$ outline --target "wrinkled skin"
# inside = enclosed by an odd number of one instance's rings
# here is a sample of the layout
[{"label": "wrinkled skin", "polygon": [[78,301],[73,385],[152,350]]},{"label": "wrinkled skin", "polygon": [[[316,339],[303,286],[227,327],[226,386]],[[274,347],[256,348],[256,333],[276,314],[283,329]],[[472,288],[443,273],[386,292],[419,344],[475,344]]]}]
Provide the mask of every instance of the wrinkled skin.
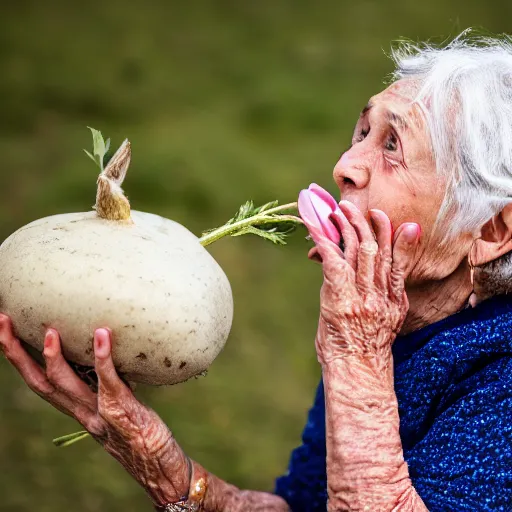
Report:
[{"label": "wrinkled skin", "polygon": [[312,225],[308,227],[323,267],[324,281],[321,291],[320,319],[316,340],[317,355],[322,366],[326,406],[327,475],[329,501],[328,511],[355,510],[427,510],[412,486],[403,454],[398,431],[399,422],[397,401],[394,393],[391,347],[407,315],[408,303],[405,291],[405,279],[414,264],[414,256],[419,246],[420,229],[416,223],[404,223],[397,229],[393,246],[391,222],[384,212],[375,209],[370,211],[372,230],[360,211],[351,203],[342,200],[338,224],[345,243],[343,252],[320,231]]},{"label": "wrinkled skin", "polygon": [[410,309],[401,333],[410,332],[450,315],[464,307],[472,290],[469,265],[467,257],[474,240],[471,233],[461,233],[449,244],[440,245],[442,230],[434,230],[434,223],[445,193],[446,185],[436,171],[424,116],[419,105],[412,102],[416,91],[414,83],[401,81],[394,84],[381,93],[371,98],[356,124],[350,149],[344,153],[334,168],[333,176],[340,190],[342,198],[357,206],[367,218],[370,208],[384,211],[391,221],[394,231],[403,223],[412,222],[420,224],[422,235],[406,283]]},{"label": "wrinkled skin", "polygon": [[[0,337],[3,351],[8,360],[15,366],[31,389],[58,409],[73,417],[84,426],[101,445],[121,463],[138,482],[146,488],[155,501],[165,501],[164,496],[176,496],[176,500],[188,493],[188,465],[186,457],[175,444],[170,432],[154,411],[140,404],[116,373],[110,353],[111,348],[110,333],[105,329],[98,329],[94,336],[95,369],[98,376],[98,394],[93,393],[75,374],[63,357],[58,332],[49,328],[45,338],[44,354],[46,368],[42,369],[26,352],[12,333],[10,321],[5,315],[0,315]],[[166,475],[174,475],[170,480]]]},{"label": "wrinkled skin", "polygon": [[353,355],[366,356],[379,356],[388,349],[404,322],[408,308],[407,298],[404,292],[404,279],[412,265],[412,257],[417,248],[420,235],[419,225],[412,223],[404,223],[397,232],[394,250],[391,243],[392,230],[390,221],[384,212],[374,209],[370,213],[374,229],[373,232],[359,210],[347,201],[340,201],[341,212],[338,226],[345,242],[344,252],[313,226],[307,226],[323,263],[324,283],[321,290],[321,311],[318,336],[316,342],[317,354],[321,364],[326,364],[337,358]]},{"label": "wrinkled skin", "polygon": [[[425,506],[410,482],[398,431],[399,417],[393,381],[391,346],[397,334],[411,331],[452,314],[466,306],[473,287],[467,258],[474,244],[474,235],[463,233],[448,246],[439,245],[434,223],[447,184],[437,177],[421,108],[411,102],[415,89],[414,83],[398,82],[370,100],[372,107],[364,110],[356,126],[351,148],[341,157],[333,172],[342,196],[341,213],[335,220],[344,239],[344,251],[308,225],[316,246],[308,256],[322,263],[324,280],[320,297],[320,316],[315,345],[322,368],[326,399],[328,510],[425,511]],[[99,379],[99,389],[96,395],[75,375],[62,357],[58,333],[49,329],[45,341],[46,370],[39,367],[24,350],[13,334],[9,319],[0,314],[0,347],[33,391],[59,409],[79,421],[109,453],[113,455],[146,490],[156,505],[179,500],[199,478],[204,478],[208,486],[203,505],[205,511],[288,511],[288,506],[281,498],[267,493],[240,490],[208,473],[197,463],[189,461],[166,426],[155,413],[139,402],[116,374],[110,354],[111,346],[110,333],[104,328],[95,332],[95,366]],[[484,245],[487,259],[499,256],[498,251]]]}]

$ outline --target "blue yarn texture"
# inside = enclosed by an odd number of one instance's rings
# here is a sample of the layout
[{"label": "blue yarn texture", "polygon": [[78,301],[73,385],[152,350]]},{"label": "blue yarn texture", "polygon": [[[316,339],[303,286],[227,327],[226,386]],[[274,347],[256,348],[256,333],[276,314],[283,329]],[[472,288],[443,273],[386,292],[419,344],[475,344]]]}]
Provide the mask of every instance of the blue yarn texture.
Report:
[{"label": "blue yarn texture", "polygon": [[[395,374],[395,389],[399,405],[400,435],[406,460],[413,485],[430,512],[512,511],[512,295],[502,295],[484,301],[475,308],[469,308],[417,331],[397,338],[393,346]],[[293,512],[326,512],[326,484],[325,410],[323,386],[320,382],[302,437],[303,444],[292,452],[288,472],[277,480],[275,492],[287,501]]]}]

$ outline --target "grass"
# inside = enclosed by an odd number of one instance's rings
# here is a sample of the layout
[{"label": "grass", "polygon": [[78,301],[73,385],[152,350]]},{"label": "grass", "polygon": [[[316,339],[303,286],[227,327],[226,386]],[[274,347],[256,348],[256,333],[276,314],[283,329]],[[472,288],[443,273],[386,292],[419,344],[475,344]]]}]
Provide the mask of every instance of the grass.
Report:
[{"label": "grass", "polygon": [[[30,220],[52,214],[90,209],[95,197],[96,170],[81,149],[90,145],[89,125],[102,130],[116,148],[126,136],[132,141],[133,157],[125,187],[134,208],[163,215],[184,224],[195,233],[223,224],[247,198],[259,205],[276,198],[283,204],[296,200],[299,190],[314,181],[336,193],[330,170],[348,143],[357,114],[371,95],[379,91],[392,66],[383,53],[400,36],[421,39],[454,35],[471,24],[497,32],[506,31],[512,8],[509,2],[456,1],[452,2],[302,1],[148,1],[92,0],[85,4],[53,0],[42,2],[23,0],[3,6],[0,22],[0,145],[2,186],[0,190],[0,240]],[[284,249],[250,237],[220,241],[210,249],[231,280],[235,301],[235,318],[230,340],[206,377],[172,388],[142,388],[138,396],[160,413],[187,452],[215,473],[242,487],[272,490],[274,478],[285,470],[290,450],[300,442],[300,433],[320,375],[313,344],[317,318],[321,271],[305,259],[309,244],[298,233]],[[0,364],[0,474],[1,511],[29,512],[37,502],[39,512],[122,510],[152,510],[142,490],[91,440],[57,451],[50,439],[79,427],[31,393],[3,360]]]}]

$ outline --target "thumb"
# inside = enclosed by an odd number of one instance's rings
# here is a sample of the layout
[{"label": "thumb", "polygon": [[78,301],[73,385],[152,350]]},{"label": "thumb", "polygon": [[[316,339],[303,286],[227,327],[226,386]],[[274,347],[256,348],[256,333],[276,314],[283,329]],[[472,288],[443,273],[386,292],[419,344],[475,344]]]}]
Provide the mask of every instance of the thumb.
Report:
[{"label": "thumb", "polygon": [[393,301],[400,302],[404,292],[405,284],[405,280],[411,271],[414,263],[414,257],[418,244],[421,233],[421,229],[418,223],[404,223],[398,227],[394,237],[393,250],[392,254],[393,258],[390,280],[390,296]]},{"label": "thumb", "polygon": [[95,369],[99,383],[99,393],[105,393],[110,396],[115,396],[125,390],[126,386],[118,375],[114,365],[111,352],[112,346],[110,329],[100,328],[95,330],[94,337]]}]

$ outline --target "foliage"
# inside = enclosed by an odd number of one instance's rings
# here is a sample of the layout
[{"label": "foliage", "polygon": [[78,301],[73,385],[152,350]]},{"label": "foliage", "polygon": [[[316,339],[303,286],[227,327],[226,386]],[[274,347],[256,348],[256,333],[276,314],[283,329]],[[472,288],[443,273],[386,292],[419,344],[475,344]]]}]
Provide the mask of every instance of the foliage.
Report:
[{"label": "foliage", "polygon": [[204,231],[200,239],[201,243],[205,246],[210,244],[227,235],[234,236],[240,236],[248,234],[252,234],[272,242],[278,245],[286,245],[286,239],[296,228],[302,221],[296,216],[282,213],[285,211],[297,208],[297,203],[290,203],[279,207],[277,200],[265,204],[259,207],[255,207],[253,201],[247,201],[241,206],[235,216],[229,220],[222,226]]},{"label": "foliage", "polygon": [[84,149],[83,150],[90,159],[98,165],[102,172],[104,168],[104,158],[109,149],[110,145],[110,139],[104,140],[101,132],[93,128],[88,127],[92,133],[93,141],[93,155],[88,150]]}]

